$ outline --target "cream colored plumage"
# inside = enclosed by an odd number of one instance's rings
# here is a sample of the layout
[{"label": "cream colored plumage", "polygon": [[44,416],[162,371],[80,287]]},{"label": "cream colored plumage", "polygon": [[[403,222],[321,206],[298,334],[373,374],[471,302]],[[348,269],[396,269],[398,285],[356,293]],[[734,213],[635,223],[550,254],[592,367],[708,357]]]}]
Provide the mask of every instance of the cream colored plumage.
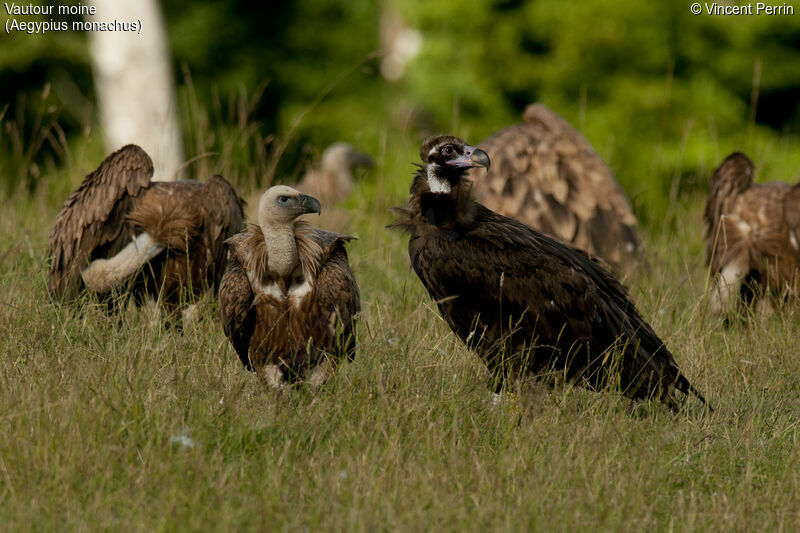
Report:
[{"label": "cream colored plumage", "polygon": [[307,381],[313,385],[320,385],[342,358],[352,358],[355,353],[355,325],[360,306],[359,291],[348,262],[344,244],[353,237],[312,228],[306,221],[295,220],[304,213],[320,212],[320,203],[314,198],[286,186],[275,186],[266,191],[259,202],[258,223],[227,241],[230,249],[229,260],[219,291],[219,308],[224,332],[231,342],[245,367],[256,372],[267,385],[277,388],[288,382]]}]

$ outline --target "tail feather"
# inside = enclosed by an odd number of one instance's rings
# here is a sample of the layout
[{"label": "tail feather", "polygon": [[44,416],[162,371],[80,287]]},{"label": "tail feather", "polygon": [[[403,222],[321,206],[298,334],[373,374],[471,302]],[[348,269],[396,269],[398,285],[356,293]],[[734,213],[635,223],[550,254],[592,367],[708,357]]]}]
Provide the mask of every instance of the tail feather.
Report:
[{"label": "tail feather", "polygon": [[682,392],[688,396],[690,393],[697,397],[709,410],[711,413],[715,412],[713,408],[707,401],[703,394],[698,391],[688,380],[683,374],[679,374],[678,380],[676,381],[675,386],[678,390]]}]

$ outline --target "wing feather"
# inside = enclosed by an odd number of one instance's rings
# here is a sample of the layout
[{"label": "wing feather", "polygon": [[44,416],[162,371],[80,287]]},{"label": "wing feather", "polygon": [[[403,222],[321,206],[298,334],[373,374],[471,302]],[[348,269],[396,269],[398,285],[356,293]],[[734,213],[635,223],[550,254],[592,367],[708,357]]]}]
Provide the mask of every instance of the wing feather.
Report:
[{"label": "wing feather", "polygon": [[231,342],[243,365],[249,370],[254,370],[249,354],[249,346],[255,323],[255,314],[253,304],[254,295],[247,274],[238,259],[236,249],[246,238],[247,234],[240,234],[226,241],[230,249],[225,270],[220,283],[218,298],[220,315],[224,333]]},{"label": "wing feather", "polygon": [[734,152],[727,157],[714,172],[711,179],[711,185],[707,198],[704,214],[704,231],[707,243],[706,250],[706,263],[711,266],[713,272],[719,272],[724,265],[731,260],[732,255],[738,255],[737,244],[741,242],[741,246],[745,246],[744,239],[736,225],[724,220],[723,214],[733,214],[738,196],[750,188],[754,181],[755,168],[751,160],[744,154],[740,152]]},{"label": "wing feather", "polygon": [[535,104],[527,107],[524,114],[525,123],[504,128],[478,145],[492,157],[492,167],[487,175],[473,173],[476,194],[479,200],[490,209],[523,222],[559,239],[573,244],[620,267],[639,250],[639,241],[636,231],[637,222],[625,193],[609,168],[584,137],[559,116],[541,104]]},{"label": "wing feather", "polygon": [[127,145],[106,158],[95,171],[87,176],[77,190],[68,197],[56,219],[49,241],[49,253],[51,258],[49,292],[58,299],[70,299],[76,297],[82,286],[80,269],[87,265],[96,250],[102,247],[113,255],[119,251],[132,237],[125,224],[125,216],[133,204],[133,199],[148,185],[153,174],[152,160],[142,149],[134,145]]},{"label": "wing feather", "polygon": [[139,196],[134,206],[126,216],[127,220],[131,222],[136,233],[146,232],[159,244],[172,250],[187,252],[189,244],[197,240],[203,232],[203,213],[201,192],[203,185],[197,181],[183,180],[170,182],[156,182]]},{"label": "wing feather", "polygon": [[208,240],[207,245],[212,255],[217,261],[220,271],[224,268],[225,248],[224,242],[245,229],[243,210],[246,202],[239,196],[231,185],[221,175],[214,175],[205,184],[202,202],[205,209],[208,229],[207,236]]},{"label": "wing feather", "polygon": [[[552,365],[565,370],[569,378],[582,377],[597,385],[605,374],[603,366],[610,347],[617,347],[622,353],[619,370],[623,392],[632,397],[643,397],[654,390],[665,396],[673,386],[686,393],[694,390],[678,368],[673,357],[630,300],[626,290],[599,262],[580,250],[567,246],[516,221],[496,214],[479,206],[473,229],[455,239],[439,233],[434,237],[411,239],[409,249],[415,269],[453,331],[465,342],[482,353],[491,367],[498,349],[511,343],[514,353],[523,353],[536,343],[535,360],[525,362],[527,368],[539,372]],[[539,359],[542,347],[548,355]]]},{"label": "wing feather", "polygon": [[339,357],[346,357],[351,360],[355,357],[356,331],[356,323],[360,309],[360,299],[359,290],[350,266],[344,243],[352,237],[324,232],[328,238],[336,238],[323,248],[326,257],[316,280],[316,298],[321,314],[320,318],[326,322],[334,350]]},{"label": "wing feather", "polygon": [[791,233],[794,237],[795,241],[792,245],[800,258],[800,228],[800,184],[795,184],[786,195],[784,201],[784,219],[788,226]]}]

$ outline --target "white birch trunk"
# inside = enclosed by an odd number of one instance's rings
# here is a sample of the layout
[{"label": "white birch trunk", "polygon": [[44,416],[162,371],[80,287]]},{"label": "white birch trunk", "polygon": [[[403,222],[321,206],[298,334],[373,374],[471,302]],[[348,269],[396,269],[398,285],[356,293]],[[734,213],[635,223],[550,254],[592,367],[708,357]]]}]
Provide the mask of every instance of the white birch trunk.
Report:
[{"label": "white birch trunk", "polygon": [[121,1],[117,0],[95,0],[96,12],[89,20],[100,21],[141,22],[141,33],[89,31],[91,56],[102,125],[108,150],[113,151],[128,143],[139,144],[154,160],[155,180],[171,180],[184,160],[176,100],[165,30],[158,0]]}]

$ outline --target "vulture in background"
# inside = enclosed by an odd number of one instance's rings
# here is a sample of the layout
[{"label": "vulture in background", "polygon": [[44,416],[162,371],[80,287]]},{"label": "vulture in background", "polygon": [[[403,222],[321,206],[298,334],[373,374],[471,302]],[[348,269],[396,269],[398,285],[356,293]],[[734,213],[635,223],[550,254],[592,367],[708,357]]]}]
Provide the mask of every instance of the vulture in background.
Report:
[{"label": "vulture in background", "polygon": [[149,156],[137,145],[127,145],[106,158],[67,199],[58,215],[49,239],[49,251],[51,258],[49,290],[54,299],[65,301],[76,299],[83,291],[93,292],[111,304],[116,303],[113,295],[130,288],[138,304],[148,295],[159,299],[168,311],[174,311],[183,302],[192,300],[208,287],[217,286],[226,262],[224,241],[243,229],[242,201],[228,182],[216,175],[204,183],[191,180],[153,182],[153,164]]},{"label": "vulture in background", "polygon": [[478,201],[498,213],[518,220],[538,230],[602,258],[618,270],[626,272],[635,262],[640,245],[636,230],[637,222],[625,193],[609,168],[584,137],[560,116],[541,104],[531,104],[523,113],[524,123],[504,128],[477,145],[490,155],[493,163],[486,176],[475,176],[474,192]]},{"label": "vulture in background", "polygon": [[355,168],[362,167],[371,167],[374,163],[369,156],[359,153],[351,146],[343,142],[337,142],[328,147],[322,154],[320,169],[310,169],[296,186],[298,190],[316,198],[323,207],[329,207],[346,199],[353,189],[354,181],[352,173]]},{"label": "vulture in background", "polygon": [[279,388],[285,384],[304,381],[313,386],[320,386],[343,358],[353,359],[355,352],[356,322],[360,307],[359,290],[349,265],[345,244],[353,237],[313,228],[308,222],[296,220],[303,214],[320,212],[320,201],[287,186],[273,186],[262,195],[258,210],[258,224],[226,241],[229,246],[229,258],[219,290],[219,308],[224,331],[245,367],[256,372],[262,381],[271,388]]},{"label": "vulture in background", "polygon": [[491,372],[496,393],[507,379],[529,372],[551,384],[562,379],[575,381],[596,390],[609,385],[617,387],[627,396],[634,399],[656,398],[677,409],[678,393],[694,394],[705,404],[705,400],[681,372],[669,350],[637,310],[622,284],[590,255],[514,220],[493,212],[473,199],[470,181],[465,178],[469,168],[490,168],[490,159],[486,153],[453,136],[430,137],[421,147],[422,164],[413,179],[409,206],[397,210],[404,216],[393,225],[410,233],[408,248],[412,266],[451,329],[467,346],[481,355]]},{"label": "vulture in background", "polygon": [[782,299],[800,296],[800,184],[792,186],[784,182],[754,183],[755,166],[744,153],[736,152],[728,156],[713,174],[704,215],[707,257],[712,283],[712,306],[717,314],[723,314],[742,303],[753,303],[767,292]]}]

